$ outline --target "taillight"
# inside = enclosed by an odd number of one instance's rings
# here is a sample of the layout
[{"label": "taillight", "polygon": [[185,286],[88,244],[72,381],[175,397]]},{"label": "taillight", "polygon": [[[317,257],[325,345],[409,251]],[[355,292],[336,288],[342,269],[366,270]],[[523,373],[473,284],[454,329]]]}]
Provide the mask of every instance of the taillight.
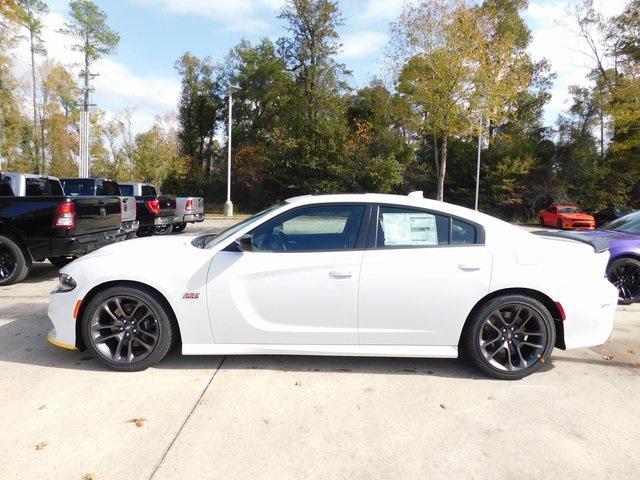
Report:
[{"label": "taillight", "polygon": [[188,199],[185,204],[185,211],[192,211],[193,209],[193,203],[192,199]]},{"label": "taillight", "polygon": [[53,228],[66,228],[70,229],[76,227],[76,207],[74,202],[63,202],[58,205],[56,211],[53,221]]},{"label": "taillight", "polygon": [[155,200],[149,200],[145,201],[145,203],[150,212],[155,215],[159,213],[160,211],[160,203],[158,199],[153,199]]}]

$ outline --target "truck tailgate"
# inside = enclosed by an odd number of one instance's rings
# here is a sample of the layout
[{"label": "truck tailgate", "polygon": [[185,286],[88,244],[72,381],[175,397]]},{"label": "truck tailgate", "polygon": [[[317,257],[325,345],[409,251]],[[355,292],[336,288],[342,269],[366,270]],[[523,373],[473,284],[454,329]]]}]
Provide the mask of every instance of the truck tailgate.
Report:
[{"label": "truck tailgate", "polygon": [[123,209],[122,222],[132,221],[136,220],[136,201],[135,197],[120,197],[122,202]]},{"label": "truck tailgate", "polygon": [[72,197],[76,205],[76,228],[72,229],[69,233],[74,236],[104,231],[120,229],[121,223],[121,209],[119,197]]}]

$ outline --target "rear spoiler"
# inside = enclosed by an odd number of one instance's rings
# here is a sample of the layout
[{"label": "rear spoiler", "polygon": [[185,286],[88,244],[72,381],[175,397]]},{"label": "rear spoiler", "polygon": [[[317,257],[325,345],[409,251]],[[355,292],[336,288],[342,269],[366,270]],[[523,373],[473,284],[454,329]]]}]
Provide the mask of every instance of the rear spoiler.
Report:
[{"label": "rear spoiler", "polygon": [[536,235],[573,240],[590,245],[596,253],[600,253],[606,251],[610,248],[610,240],[603,238],[593,237],[576,232],[554,231],[542,230],[530,232]]}]

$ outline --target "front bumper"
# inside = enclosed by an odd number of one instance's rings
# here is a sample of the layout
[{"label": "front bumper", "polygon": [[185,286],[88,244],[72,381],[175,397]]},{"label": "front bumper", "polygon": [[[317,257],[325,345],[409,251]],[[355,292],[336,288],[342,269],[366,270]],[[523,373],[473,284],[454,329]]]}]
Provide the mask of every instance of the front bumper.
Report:
[{"label": "front bumper", "polygon": [[74,345],[69,344],[62,341],[57,338],[55,328],[48,333],[47,337],[47,341],[56,347],[68,350],[78,350],[78,348]]},{"label": "front bumper", "polygon": [[562,220],[562,227],[566,229],[581,230],[595,230],[595,222],[591,222],[587,221],[579,220],[574,221],[570,220]]},{"label": "front bumper", "polygon": [[102,247],[125,239],[125,231],[120,227],[119,229],[92,234],[88,234],[75,237],[59,238],[55,238],[51,240],[51,250],[50,257],[69,256],[80,256]]}]

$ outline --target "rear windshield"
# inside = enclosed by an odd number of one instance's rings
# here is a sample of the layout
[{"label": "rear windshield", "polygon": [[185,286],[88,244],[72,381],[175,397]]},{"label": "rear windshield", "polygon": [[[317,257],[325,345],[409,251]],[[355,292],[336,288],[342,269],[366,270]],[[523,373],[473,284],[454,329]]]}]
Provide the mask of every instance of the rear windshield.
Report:
[{"label": "rear windshield", "polygon": [[131,185],[119,185],[119,190],[120,188],[121,195],[126,196],[134,196],[133,190],[133,186]]},{"label": "rear windshield", "polygon": [[101,186],[98,187],[97,191],[97,195],[116,196],[120,195],[120,189],[117,183],[113,181],[106,180],[102,182]]},{"label": "rear windshield", "polygon": [[612,221],[601,227],[604,230],[625,232],[635,234],[640,234],[640,212],[635,212]]},{"label": "rear windshield", "polygon": [[26,196],[60,196],[64,195],[60,182],[56,179],[42,178],[25,178]]},{"label": "rear windshield", "polygon": [[87,179],[66,179],[62,181],[65,194],[72,196],[94,196],[94,191],[95,181]]},{"label": "rear windshield", "polygon": [[141,190],[142,196],[155,196],[157,195],[155,187],[154,187],[150,185],[143,185]]}]

